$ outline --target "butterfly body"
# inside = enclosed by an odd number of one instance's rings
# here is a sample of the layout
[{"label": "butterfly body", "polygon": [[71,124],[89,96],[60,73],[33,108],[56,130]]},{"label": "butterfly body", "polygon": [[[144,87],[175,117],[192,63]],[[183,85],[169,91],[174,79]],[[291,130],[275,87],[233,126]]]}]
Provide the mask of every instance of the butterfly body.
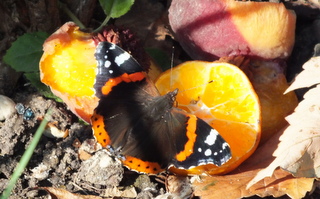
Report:
[{"label": "butterfly body", "polygon": [[111,43],[105,42],[99,42],[95,55],[98,62],[98,66],[96,80],[94,87],[97,95],[100,99],[98,107],[96,108],[92,118],[92,123],[94,134],[98,142],[104,147],[110,147],[122,155],[122,161],[125,166],[136,171],[151,174],[157,174],[173,166],[180,169],[189,169],[200,165],[209,164],[215,164],[219,166],[226,162],[231,158],[231,154],[229,146],[218,133],[218,132],[202,120],[193,115],[175,107],[175,98],[178,92],[177,89],[162,96],[160,96],[156,88],[138,63],[126,52],[119,47]]}]

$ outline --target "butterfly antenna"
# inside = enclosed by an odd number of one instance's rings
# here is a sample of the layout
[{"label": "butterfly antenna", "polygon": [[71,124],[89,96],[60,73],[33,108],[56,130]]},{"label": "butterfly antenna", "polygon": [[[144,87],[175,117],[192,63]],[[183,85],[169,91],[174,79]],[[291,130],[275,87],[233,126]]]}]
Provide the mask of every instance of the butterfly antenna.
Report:
[{"label": "butterfly antenna", "polygon": [[172,48],[171,60],[170,67],[170,90],[172,90],[173,86],[173,78],[172,80],[173,69],[174,55],[174,51],[175,49],[173,45]]}]

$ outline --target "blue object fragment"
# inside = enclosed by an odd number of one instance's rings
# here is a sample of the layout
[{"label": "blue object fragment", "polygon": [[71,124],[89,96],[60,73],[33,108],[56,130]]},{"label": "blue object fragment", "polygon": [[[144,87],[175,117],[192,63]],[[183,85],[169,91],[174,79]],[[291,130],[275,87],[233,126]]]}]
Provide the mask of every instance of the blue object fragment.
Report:
[{"label": "blue object fragment", "polygon": [[23,115],[23,119],[28,120],[32,120],[30,119],[34,118],[34,113],[30,107],[26,108],[25,107],[23,104],[19,103],[15,106],[15,107],[18,113],[18,114]]},{"label": "blue object fragment", "polygon": [[17,109],[18,114],[22,115],[23,113],[24,115],[25,109],[25,108],[23,104],[19,103],[17,103],[15,107],[16,111]]},{"label": "blue object fragment", "polygon": [[30,107],[29,106],[26,110],[25,108],[25,111],[23,115],[23,118],[26,120],[32,120],[30,119],[34,118],[34,113]]}]

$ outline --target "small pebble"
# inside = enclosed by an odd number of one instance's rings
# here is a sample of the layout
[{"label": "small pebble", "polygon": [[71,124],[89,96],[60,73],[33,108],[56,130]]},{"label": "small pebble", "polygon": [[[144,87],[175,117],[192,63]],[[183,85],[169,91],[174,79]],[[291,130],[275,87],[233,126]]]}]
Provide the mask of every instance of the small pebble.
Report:
[{"label": "small pebble", "polygon": [[31,168],[32,173],[32,177],[33,177],[39,180],[43,180],[47,178],[48,178],[50,169],[48,166],[42,163],[41,162],[38,166],[32,169]]},{"label": "small pebble", "polygon": [[52,123],[48,123],[43,133],[46,136],[50,138],[66,138],[64,137],[68,136],[68,132],[70,131],[67,130],[63,131],[59,129]]},{"label": "small pebble", "polygon": [[14,113],[16,112],[15,106],[15,102],[9,98],[3,95],[0,95],[0,121],[4,121],[6,119]]}]

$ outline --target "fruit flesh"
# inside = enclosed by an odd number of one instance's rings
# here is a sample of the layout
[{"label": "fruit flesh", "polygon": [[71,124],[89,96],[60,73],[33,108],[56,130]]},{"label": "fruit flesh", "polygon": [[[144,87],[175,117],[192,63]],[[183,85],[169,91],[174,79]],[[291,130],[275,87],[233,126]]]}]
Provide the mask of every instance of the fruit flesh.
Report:
[{"label": "fruit flesh", "polygon": [[[43,77],[45,83],[52,85],[52,89],[60,90],[70,94],[70,95],[77,96],[92,95],[94,94],[93,87],[86,86],[83,82],[87,82],[88,85],[93,85],[94,81],[93,76],[95,76],[95,72],[94,69],[96,65],[96,61],[91,59],[94,52],[94,48],[86,48],[86,41],[84,45],[82,41],[75,40],[67,46],[61,47],[57,44],[56,46],[55,57],[47,57],[46,62],[52,66],[50,68],[48,72],[52,75]],[[80,67],[83,65],[87,65],[89,67]],[[67,80],[71,79],[73,81],[64,81],[63,79]],[[46,67],[46,65],[43,66]]]},{"label": "fruit flesh", "polygon": [[228,162],[220,167],[213,165],[207,165],[196,167],[187,171],[183,171],[175,168],[169,168],[173,172],[185,175],[206,173],[211,175],[216,174],[227,173],[235,168],[253,153],[259,143],[260,135],[260,108],[258,99],[253,89],[251,84],[244,73],[235,66],[225,63],[215,63],[195,61],[190,61],[182,64],[170,70],[163,73],[156,82],[156,86],[161,94],[164,94],[170,90],[178,88],[179,92],[176,99],[179,107],[198,116],[215,128],[230,145],[232,153],[232,159]]},{"label": "fruit flesh", "polygon": [[286,65],[282,61],[276,60],[269,61],[265,60],[260,60],[248,59],[244,57],[240,56],[241,57],[225,57],[218,60],[221,62],[225,62],[233,64],[239,67],[247,75],[251,82],[259,98],[261,107],[261,118],[262,116],[261,125],[262,130],[261,133],[261,139],[260,144],[266,143],[265,142],[288,124],[284,118],[293,112],[295,108],[298,104],[298,100],[294,92],[291,92],[284,94],[284,91],[288,88],[289,84],[288,84],[284,73],[284,69]]},{"label": "fruit flesh", "polygon": [[296,17],[293,11],[286,10],[285,6],[282,4],[267,2],[242,2],[230,1],[229,8],[233,21],[236,25],[240,33],[248,43],[251,51],[250,54],[258,55],[261,53],[263,59],[287,58],[291,53],[295,39],[295,27]]},{"label": "fruit flesh", "polygon": [[46,40],[43,47],[44,53],[40,61],[40,67],[41,81],[49,86],[54,94],[61,98],[75,114],[84,120],[89,123],[92,113],[98,102],[98,100],[95,96],[93,87],[95,79],[95,71],[97,63],[94,57],[95,48],[95,44],[92,38],[92,34],[81,32],[77,26],[73,23],[69,22],[64,25]]}]

